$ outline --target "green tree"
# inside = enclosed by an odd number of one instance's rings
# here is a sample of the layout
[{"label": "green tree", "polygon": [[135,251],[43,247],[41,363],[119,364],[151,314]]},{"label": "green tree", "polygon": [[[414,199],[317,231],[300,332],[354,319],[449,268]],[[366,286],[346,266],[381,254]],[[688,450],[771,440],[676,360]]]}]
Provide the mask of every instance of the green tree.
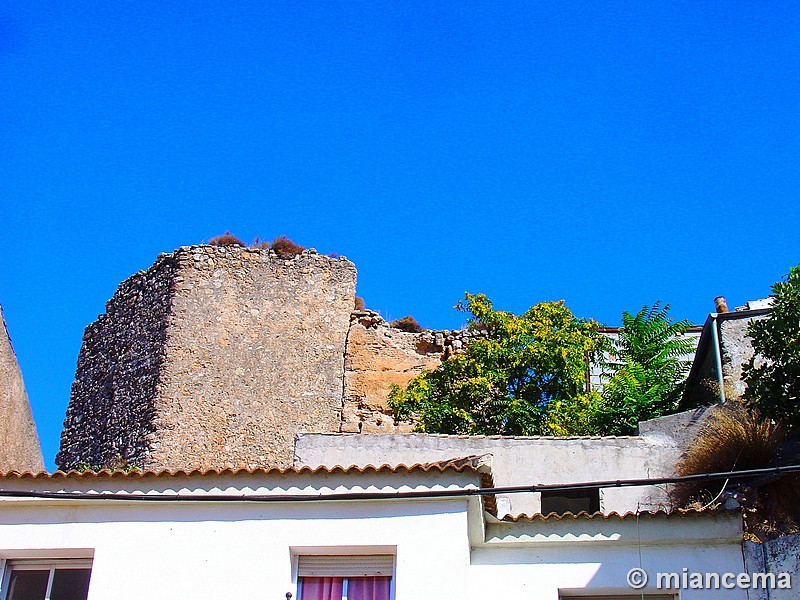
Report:
[{"label": "green tree", "polygon": [[535,305],[522,315],[496,310],[484,294],[467,294],[455,308],[471,314],[468,328],[484,333],[434,370],[424,372],[411,380],[404,390],[394,385],[389,397],[389,403],[397,419],[404,420],[417,417],[417,431],[456,434],[536,435],[549,432],[559,418],[548,418],[548,408],[554,400],[572,402],[585,394],[587,359],[599,357],[604,342],[596,322],[576,318],[562,302],[546,302]]},{"label": "green tree", "polygon": [[652,307],[644,306],[635,316],[623,311],[622,318],[623,324],[616,339],[612,341],[616,360],[607,362],[605,366],[612,376],[603,389],[602,400],[591,407],[589,420],[594,433],[605,435],[628,435],[634,432],[639,421],[666,415],[676,411],[683,391],[685,379],[692,362],[685,357],[694,352],[695,347],[693,341],[683,336],[692,324],[685,320],[673,322],[669,314],[669,305],[661,306],[657,301]]},{"label": "green tree", "polygon": [[744,395],[745,401],[758,407],[763,416],[776,420],[795,431],[800,430],[800,265],[791,268],[789,274],[772,286],[772,306],[768,318],[752,321],[748,333],[752,340],[754,356],[744,368],[743,377],[747,385]]}]

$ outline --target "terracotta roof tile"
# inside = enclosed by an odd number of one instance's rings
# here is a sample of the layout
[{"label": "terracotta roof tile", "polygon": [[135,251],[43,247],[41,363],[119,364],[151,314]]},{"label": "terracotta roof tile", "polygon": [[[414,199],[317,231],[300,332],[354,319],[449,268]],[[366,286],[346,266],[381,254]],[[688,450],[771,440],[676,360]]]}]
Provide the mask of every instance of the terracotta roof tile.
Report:
[{"label": "terracotta roof tile", "polygon": [[113,470],[105,469],[98,471],[87,470],[83,471],[70,470],[66,472],[59,470],[53,472],[11,471],[0,474],[1,479],[25,479],[104,478],[111,477],[136,479],[154,477],[176,477],[235,476],[244,474],[272,476],[285,475],[324,474],[353,473],[363,474],[370,473],[391,473],[434,472],[443,473],[447,471],[483,473],[484,469],[478,465],[478,457],[466,457],[461,459],[454,459],[430,463],[417,463],[410,465],[368,465],[361,467],[355,465],[346,467],[337,465],[331,467],[321,466],[314,468],[307,466],[282,468],[272,467],[208,469],[146,470]]}]

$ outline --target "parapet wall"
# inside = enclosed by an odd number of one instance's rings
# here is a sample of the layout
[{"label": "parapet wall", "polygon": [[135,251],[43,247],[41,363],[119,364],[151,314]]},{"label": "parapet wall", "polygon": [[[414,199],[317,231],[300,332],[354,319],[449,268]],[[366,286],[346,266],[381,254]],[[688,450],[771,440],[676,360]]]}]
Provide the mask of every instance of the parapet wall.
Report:
[{"label": "parapet wall", "polygon": [[[498,487],[540,484],[555,484],[627,479],[667,477],[673,475],[682,449],[669,437],[660,435],[609,437],[573,437],[569,438],[490,436],[465,436],[426,434],[367,435],[347,434],[308,434],[298,434],[295,444],[294,467],[352,465],[411,464],[453,459],[473,455],[491,454],[494,483]],[[603,489],[601,495],[601,510],[624,512],[663,508],[669,504],[666,490],[658,486],[640,486]],[[535,514],[541,511],[540,493],[518,493],[498,496],[498,510],[503,514]]]},{"label": "parapet wall", "polygon": [[44,469],[43,459],[23,380],[10,339],[1,308],[0,309],[0,472],[29,470],[37,472]]}]

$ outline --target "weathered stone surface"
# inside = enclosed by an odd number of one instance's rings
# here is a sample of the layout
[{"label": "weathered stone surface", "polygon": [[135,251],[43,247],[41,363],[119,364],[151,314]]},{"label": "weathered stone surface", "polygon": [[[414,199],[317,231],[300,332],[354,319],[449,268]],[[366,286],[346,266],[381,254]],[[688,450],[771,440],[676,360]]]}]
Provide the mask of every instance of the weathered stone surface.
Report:
[{"label": "weathered stone surface", "polygon": [[61,447],[55,462],[61,469],[72,469],[84,466],[113,466],[127,463],[141,466],[148,463],[154,425],[155,399],[164,362],[168,321],[177,267],[175,256],[163,254],[150,269],[136,274],[121,283],[113,297],[106,303],[106,313],[86,327],[61,438]]},{"label": "weathered stone surface", "polygon": [[419,333],[410,333],[391,326],[377,313],[368,310],[352,313],[345,362],[344,399],[341,433],[404,433],[412,430],[414,423],[395,423],[387,403],[387,398],[392,384],[403,386],[424,370],[431,370],[460,349],[476,334],[467,330],[449,331],[426,330]]},{"label": "weathered stone surface", "polygon": [[22,376],[8,333],[1,307],[0,308],[0,472],[29,470],[37,472],[44,470],[43,459]]},{"label": "weathered stone surface", "polygon": [[395,329],[374,313],[369,313],[363,316],[354,313],[351,323],[345,360],[344,401],[341,431],[368,433],[378,431],[410,431],[411,424],[396,424],[387,405],[387,398],[392,384],[403,386],[413,377],[426,369],[434,369],[441,361],[443,348],[423,342],[428,332],[412,333]]},{"label": "weathered stone surface", "polygon": [[[740,319],[728,319],[720,321],[720,339],[723,377],[725,382],[727,395],[733,397],[741,397],[747,386],[742,378],[744,366],[755,356],[751,338],[747,334],[752,321],[768,318],[767,314],[762,314]],[[736,311],[728,314],[737,315]],[[745,311],[740,311],[744,314],[749,314]]]},{"label": "weathered stone surface", "polygon": [[265,250],[230,247],[193,246],[160,256],[154,266],[124,282],[107,306],[107,313],[87,328],[57,462],[63,468],[124,462],[151,469],[225,468],[291,464],[293,436],[298,431],[339,431],[341,424],[345,342],[354,300],[356,272],[353,263],[308,252],[284,260]]}]

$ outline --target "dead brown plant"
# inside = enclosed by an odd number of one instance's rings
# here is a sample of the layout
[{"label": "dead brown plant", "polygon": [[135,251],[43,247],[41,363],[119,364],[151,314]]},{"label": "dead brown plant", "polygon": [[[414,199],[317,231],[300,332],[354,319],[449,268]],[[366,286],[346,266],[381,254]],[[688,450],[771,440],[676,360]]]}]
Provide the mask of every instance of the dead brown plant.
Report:
[{"label": "dead brown plant", "polygon": [[402,331],[413,333],[420,333],[424,330],[415,318],[411,315],[407,315],[390,323],[391,326]]},{"label": "dead brown plant", "polygon": [[[791,439],[780,425],[762,417],[759,413],[736,401],[732,401],[714,411],[703,426],[694,442],[686,451],[677,468],[678,475],[687,475],[756,469],[792,464],[798,459],[798,445],[796,440]],[[674,486],[670,493],[673,506],[697,507],[724,503],[730,499],[744,509],[746,530],[751,534],[761,540],[800,530],[800,475],[788,474],[741,480],[684,483]]]},{"label": "dead brown plant", "polygon": [[297,244],[284,235],[282,235],[273,240],[270,246],[273,251],[277,254],[279,258],[285,259],[289,259],[301,253],[305,250],[305,247]]},{"label": "dead brown plant", "polygon": [[234,246],[245,247],[245,243],[240,239],[234,235],[228,230],[224,234],[213,237],[208,241],[209,245],[220,246]]}]

